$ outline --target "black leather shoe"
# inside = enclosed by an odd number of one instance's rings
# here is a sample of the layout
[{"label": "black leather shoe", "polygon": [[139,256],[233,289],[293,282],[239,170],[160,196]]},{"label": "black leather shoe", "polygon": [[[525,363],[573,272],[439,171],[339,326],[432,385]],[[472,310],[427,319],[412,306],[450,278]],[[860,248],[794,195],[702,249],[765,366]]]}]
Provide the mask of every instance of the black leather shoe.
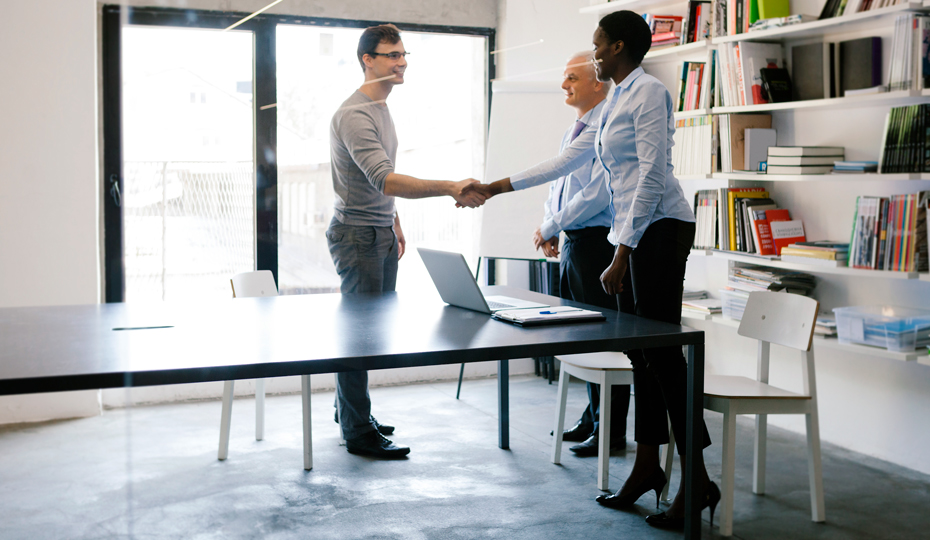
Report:
[{"label": "black leather shoe", "polygon": [[[589,424],[583,424],[580,420],[572,428],[568,429],[563,432],[563,441],[570,442],[582,442],[592,435],[593,430],[593,426]],[[554,437],[554,432],[550,430],[550,435]]]},{"label": "black leather shoe", "polygon": [[[593,434],[581,443],[569,448],[577,457],[592,457],[598,455],[599,438],[597,434]],[[625,449],[626,441],[625,436],[616,441],[612,438],[610,446],[610,450]]]},{"label": "black leather shoe", "polygon": [[659,467],[641,484],[623,496],[619,490],[614,495],[600,495],[595,500],[600,504],[612,508],[618,509],[631,507],[642,495],[649,491],[655,491],[656,497],[656,508],[659,508],[659,496],[667,481],[664,471]]},{"label": "black leather shoe", "polygon": [[[371,414],[369,419],[378,431],[383,435],[388,435],[392,434],[395,430],[394,426],[380,424]],[[338,424],[339,423],[338,410],[334,412],[334,422]]]},{"label": "black leather shoe", "polygon": [[405,446],[397,446],[377,431],[371,431],[354,438],[346,441],[346,446],[349,453],[358,455],[362,455],[379,458],[394,459],[403,457],[410,453],[410,448]]}]

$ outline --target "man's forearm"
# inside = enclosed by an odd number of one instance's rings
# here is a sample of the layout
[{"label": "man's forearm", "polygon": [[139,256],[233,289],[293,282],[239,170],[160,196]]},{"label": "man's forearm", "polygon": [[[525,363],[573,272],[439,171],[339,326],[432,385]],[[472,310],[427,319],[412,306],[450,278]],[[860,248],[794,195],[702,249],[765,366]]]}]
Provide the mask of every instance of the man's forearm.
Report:
[{"label": "man's forearm", "polygon": [[391,173],[385,178],[384,191],[384,195],[413,199],[440,196],[454,196],[454,182],[435,180],[425,180],[414,177],[396,173]]}]

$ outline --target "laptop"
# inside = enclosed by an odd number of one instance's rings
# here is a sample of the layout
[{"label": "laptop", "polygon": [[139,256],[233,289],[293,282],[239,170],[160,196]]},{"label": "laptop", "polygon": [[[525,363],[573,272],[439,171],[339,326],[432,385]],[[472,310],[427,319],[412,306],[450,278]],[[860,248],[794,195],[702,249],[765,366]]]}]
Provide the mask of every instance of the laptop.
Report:
[{"label": "laptop", "polygon": [[450,305],[489,314],[502,310],[542,308],[550,306],[511,297],[499,295],[485,297],[481,291],[463,256],[459,253],[441,251],[417,247],[417,249],[443,301]]}]

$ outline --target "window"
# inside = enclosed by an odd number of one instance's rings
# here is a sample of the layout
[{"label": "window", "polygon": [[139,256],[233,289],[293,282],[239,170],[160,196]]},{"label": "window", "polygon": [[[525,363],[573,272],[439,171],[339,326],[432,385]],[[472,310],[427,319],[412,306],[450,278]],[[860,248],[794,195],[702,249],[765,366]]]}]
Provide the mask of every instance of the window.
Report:
[{"label": "window", "polygon": [[[363,80],[354,52],[361,29],[378,23],[261,14],[230,32],[218,32],[248,15],[191,10],[105,6],[104,15],[105,272],[107,302],[228,295],[228,277],[237,272],[266,268],[273,272],[283,293],[338,291],[338,282],[323,235],[332,215],[333,192],[329,170],[328,124],[334,110]],[[396,170],[426,178],[457,180],[483,173],[490,52],[493,47],[493,29],[399,25],[411,56],[406,85],[396,88],[389,101],[400,141]],[[474,212],[455,209],[449,198],[397,202],[409,250],[424,244],[471,255]],[[398,289],[424,282],[413,251],[401,263]]]}]

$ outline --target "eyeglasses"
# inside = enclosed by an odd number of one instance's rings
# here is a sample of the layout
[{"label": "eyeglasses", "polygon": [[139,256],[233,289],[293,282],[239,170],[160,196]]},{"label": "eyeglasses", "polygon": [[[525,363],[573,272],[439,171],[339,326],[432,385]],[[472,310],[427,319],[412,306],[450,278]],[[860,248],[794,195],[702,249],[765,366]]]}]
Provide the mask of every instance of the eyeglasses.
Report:
[{"label": "eyeglasses", "polygon": [[403,57],[405,57],[411,53],[409,52],[400,52],[394,51],[396,52],[384,53],[372,52],[366,53],[372,56],[384,56],[393,61],[396,61]]}]

